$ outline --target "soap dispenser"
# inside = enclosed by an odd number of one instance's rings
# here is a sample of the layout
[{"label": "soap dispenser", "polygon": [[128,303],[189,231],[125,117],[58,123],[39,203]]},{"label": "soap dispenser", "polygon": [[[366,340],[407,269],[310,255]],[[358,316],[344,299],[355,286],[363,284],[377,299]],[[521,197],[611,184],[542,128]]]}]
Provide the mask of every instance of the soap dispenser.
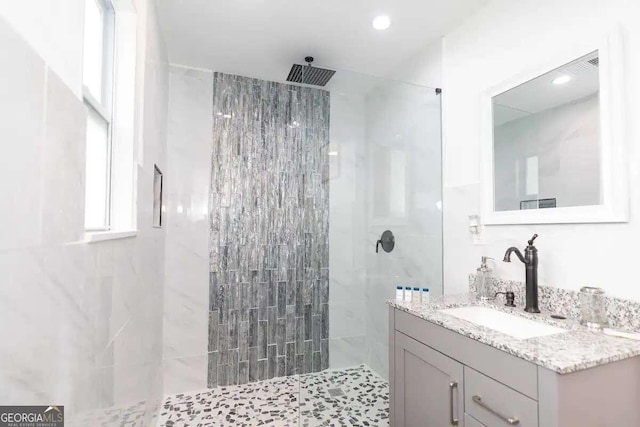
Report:
[{"label": "soap dispenser", "polygon": [[476,291],[478,300],[485,301],[491,300],[495,298],[495,294],[492,291],[492,283],[491,279],[492,275],[492,269],[488,265],[486,261],[493,258],[482,256],[481,261],[481,266],[477,270],[475,282]]}]

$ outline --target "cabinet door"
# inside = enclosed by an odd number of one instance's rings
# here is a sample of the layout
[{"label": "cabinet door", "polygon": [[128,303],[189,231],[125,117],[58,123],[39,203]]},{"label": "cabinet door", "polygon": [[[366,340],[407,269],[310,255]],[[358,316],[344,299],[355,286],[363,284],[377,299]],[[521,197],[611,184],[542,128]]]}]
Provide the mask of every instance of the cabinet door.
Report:
[{"label": "cabinet door", "polygon": [[395,331],[395,352],[394,385],[394,427],[440,427],[464,424],[463,417],[463,365],[451,359],[423,344],[410,338],[402,333]]},{"label": "cabinet door", "polygon": [[478,421],[477,420],[466,413],[464,414],[465,426],[466,427],[486,427],[486,426]]}]

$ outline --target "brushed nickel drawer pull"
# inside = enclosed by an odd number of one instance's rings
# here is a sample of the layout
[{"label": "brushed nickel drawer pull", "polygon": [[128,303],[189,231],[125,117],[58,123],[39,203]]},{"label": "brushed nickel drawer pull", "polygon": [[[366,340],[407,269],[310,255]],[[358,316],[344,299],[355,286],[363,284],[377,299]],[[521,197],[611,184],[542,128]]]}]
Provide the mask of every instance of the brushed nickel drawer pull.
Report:
[{"label": "brushed nickel drawer pull", "polygon": [[457,382],[454,381],[449,384],[450,392],[450,424],[456,426],[459,424],[459,420],[455,417],[454,410],[454,406],[453,402],[454,398],[454,389],[457,389]]},{"label": "brushed nickel drawer pull", "polygon": [[477,395],[473,395],[472,398],[473,402],[474,402],[494,415],[500,418],[506,422],[511,425],[516,425],[520,423],[519,419],[516,417],[508,417],[495,410],[482,401],[481,397]]}]

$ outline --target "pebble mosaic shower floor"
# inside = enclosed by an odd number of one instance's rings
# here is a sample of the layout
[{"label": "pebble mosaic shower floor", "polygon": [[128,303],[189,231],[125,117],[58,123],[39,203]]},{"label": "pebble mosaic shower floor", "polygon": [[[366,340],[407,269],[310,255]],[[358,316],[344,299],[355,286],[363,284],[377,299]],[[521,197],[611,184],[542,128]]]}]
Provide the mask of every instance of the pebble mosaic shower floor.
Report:
[{"label": "pebble mosaic shower floor", "polygon": [[388,383],[362,364],[358,367],[338,370],[330,370],[306,375],[276,378],[264,381],[235,386],[221,387],[200,392],[185,393],[167,397],[161,410],[159,426],[175,427],[190,426],[198,427],[213,426],[303,426],[307,427],[324,426],[388,426],[389,410]]}]

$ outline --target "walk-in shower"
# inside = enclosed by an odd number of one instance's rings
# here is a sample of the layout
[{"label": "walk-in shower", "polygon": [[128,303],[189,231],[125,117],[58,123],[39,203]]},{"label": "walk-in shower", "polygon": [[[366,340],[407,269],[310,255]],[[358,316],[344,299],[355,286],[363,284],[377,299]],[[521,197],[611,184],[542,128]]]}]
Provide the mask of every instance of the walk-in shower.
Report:
[{"label": "walk-in shower", "polygon": [[[163,420],[174,422],[188,416],[191,422],[211,423],[229,416],[239,422],[272,418],[288,425],[317,425],[341,418],[347,425],[385,425],[388,421],[388,311],[385,301],[395,297],[396,285],[427,287],[437,296],[442,290],[442,251],[440,94],[435,89],[338,70],[323,88],[302,84],[279,83],[222,73],[202,74],[177,69],[172,76],[172,86],[183,93],[172,105],[185,117],[183,129],[173,133],[192,135],[192,115],[184,115],[195,96],[210,103],[210,129],[208,164],[193,152],[175,164],[195,178],[171,191],[192,193],[204,170],[209,172],[207,191],[199,197],[208,212],[208,315],[205,372],[193,369],[184,382],[184,366],[199,362],[189,354],[198,348],[194,333],[187,348],[171,334],[166,340],[172,352],[186,354],[172,361],[165,381],[173,390],[202,390],[168,398]],[[382,235],[393,236],[393,250],[376,250]],[[179,238],[180,230],[169,225],[169,238]],[[182,154],[183,139],[176,139],[176,152]],[[188,402],[200,402],[204,409],[199,413]],[[194,161],[200,163],[196,173],[187,169]],[[176,286],[178,296],[192,291]],[[208,86],[211,95],[199,93]],[[202,208],[192,204],[195,213]]]}]

